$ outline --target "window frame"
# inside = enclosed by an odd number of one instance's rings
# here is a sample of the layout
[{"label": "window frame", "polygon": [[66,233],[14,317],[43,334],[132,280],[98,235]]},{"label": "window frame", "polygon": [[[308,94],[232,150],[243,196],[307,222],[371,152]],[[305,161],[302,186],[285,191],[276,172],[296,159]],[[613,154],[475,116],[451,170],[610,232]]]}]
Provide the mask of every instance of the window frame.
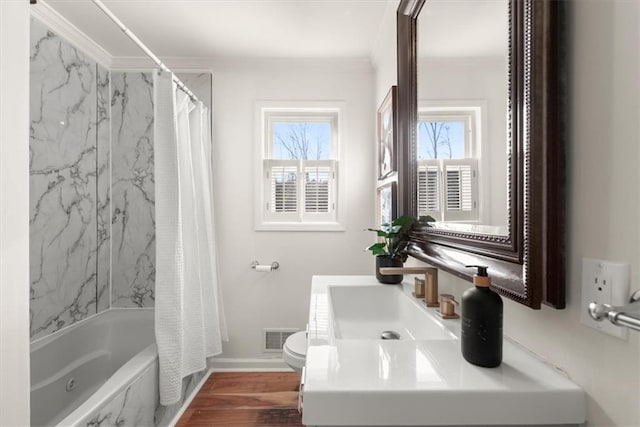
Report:
[{"label": "window frame", "polygon": [[[255,106],[256,118],[255,154],[254,229],[258,231],[344,231],[345,192],[343,174],[344,166],[343,146],[345,127],[345,104],[341,101],[320,101],[316,102],[294,101],[258,101]],[[273,147],[273,124],[278,122],[315,122],[331,124],[331,139],[328,160],[271,159]],[[297,191],[297,212],[281,215],[268,210],[271,194],[267,177],[267,163],[276,164],[282,162],[298,164]],[[333,177],[329,185],[329,206],[333,208],[333,212],[325,213],[305,212],[305,171],[307,167],[326,164],[331,165]]]},{"label": "window frame", "polygon": [[[464,122],[464,158],[476,158],[476,147],[478,139],[476,133],[476,123],[477,119],[476,114],[472,109],[466,109],[468,110],[452,111],[420,111],[418,115],[418,125],[423,122],[427,121],[438,122]],[[418,159],[421,160],[439,160],[444,158],[439,158],[437,159]]]},{"label": "window frame", "polygon": [[[440,197],[438,203],[441,210],[436,212],[419,211],[417,215],[431,215],[438,221],[468,223],[482,223],[488,213],[488,206],[483,201],[482,191],[488,183],[488,174],[482,172],[489,167],[487,157],[482,155],[483,149],[483,142],[487,136],[486,116],[487,102],[480,100],[467,101],[461,100],[443,100],[439,101],[425,101],[419,102],[417,123],[424,121],[464,121],[466,131],[464,152],[466,157],[462,159],[420,159],[420,163],[428,162],[438,164],[438,173]],[[474,209],[466,215],[452,212],[447,212],[444,197],[445,188],[443,178],[445,173],[444,164],[450,161],[464,161],[468,159],[474,164],[475,175],[474,179],[475,203]],[[417,176],[416,191],[420,189],[419,174]],[[419,208],[420,202],[415,205]]]}]

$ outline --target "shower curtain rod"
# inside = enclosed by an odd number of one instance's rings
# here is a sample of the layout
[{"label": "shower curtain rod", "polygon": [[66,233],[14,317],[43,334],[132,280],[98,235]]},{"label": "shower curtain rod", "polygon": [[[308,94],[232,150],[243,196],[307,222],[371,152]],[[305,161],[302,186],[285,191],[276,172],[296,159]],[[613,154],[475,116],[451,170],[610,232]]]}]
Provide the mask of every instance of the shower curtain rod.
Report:
[{"label": "shower curtain rod", "polygon": [[[147,46],[130,30],[103,4],[101,0],[92,0],[95,5],[113,22],[123,31],[125,35],[131,39],[139,48],[157,64],[161,71],[172,72]],[[192,101],[196,102],[199,100],[178,77],[174,73],[173,80],[182,91],[190,97]]]}]

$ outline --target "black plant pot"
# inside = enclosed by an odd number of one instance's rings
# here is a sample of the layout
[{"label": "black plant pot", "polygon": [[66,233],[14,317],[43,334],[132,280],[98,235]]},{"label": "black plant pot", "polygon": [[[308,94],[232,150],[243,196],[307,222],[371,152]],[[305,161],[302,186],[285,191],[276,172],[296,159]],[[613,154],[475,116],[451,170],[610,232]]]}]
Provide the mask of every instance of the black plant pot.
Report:
[{"label": "black plant pot", "polygon": [[376,277],[379,282],[385,284],[398,284],[402,282],[403,278],[403,274],[395,275],[384,275],[380,274],[379,269],[383,267],[403,267],[403,262],[400,260],[388,257],[389,256],[378,255],[380,256],[376,256]]}]

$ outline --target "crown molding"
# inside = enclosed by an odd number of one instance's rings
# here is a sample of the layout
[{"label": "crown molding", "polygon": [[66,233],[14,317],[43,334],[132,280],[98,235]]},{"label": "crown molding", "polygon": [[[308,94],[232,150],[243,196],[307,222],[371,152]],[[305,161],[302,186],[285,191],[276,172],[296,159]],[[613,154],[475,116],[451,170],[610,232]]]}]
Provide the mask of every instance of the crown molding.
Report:
[{"label": "crown molding", "polygon": [[[211,70],[212,60],[208,58],[188,57],[164,57],[160,59],[165,65],[175,71],[180,69],[189,70]],[[157,68],[156,64],[149,57],[143,56],[130,57],[128,56],[122,56],[118,57],[113,57],[111,68],[114,70],[129,70],[133,69],[140,70],[145,70]]]},{"label": "crown molding", "polygon": [[30,6],[31,16],[41,22],[59,36],[67,41],[97,62],[109,69],[112,65],[113,60],[113,56],[92,39],[56,11],[43,0],[39,0],[37,3]]},{"label": "crown molding", "polygon": [[[301,71],[373,73],[373,64],[369,58],[254,58],[232,57],[163,57],[162,61],[167,67],[176,72],[215,71],[241,70],[246,69],[268,71],[277,71],[283,69],[295,69]],[[156,68],[155,64],[148,57],[113,57],[112,70],[147,70]]]}]

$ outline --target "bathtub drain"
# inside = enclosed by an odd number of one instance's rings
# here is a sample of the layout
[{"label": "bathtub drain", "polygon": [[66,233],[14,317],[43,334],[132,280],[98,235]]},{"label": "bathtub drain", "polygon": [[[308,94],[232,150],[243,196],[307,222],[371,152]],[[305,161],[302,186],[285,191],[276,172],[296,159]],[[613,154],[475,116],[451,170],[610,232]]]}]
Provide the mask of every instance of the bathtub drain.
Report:
[{"label": "bathtub drain", "polygon": [[66,391],[69,392],[70,392],[75,389],[76,385],[76,382],[74,378],[72,378],[68,380],[66,384]]},{"label": "bathtub drain", "polygon": [[396,340],[400,339],[400,335],[398,332],[390,330],[386,331],[383,331],[381,334],[381,339],[386,340]]}]

